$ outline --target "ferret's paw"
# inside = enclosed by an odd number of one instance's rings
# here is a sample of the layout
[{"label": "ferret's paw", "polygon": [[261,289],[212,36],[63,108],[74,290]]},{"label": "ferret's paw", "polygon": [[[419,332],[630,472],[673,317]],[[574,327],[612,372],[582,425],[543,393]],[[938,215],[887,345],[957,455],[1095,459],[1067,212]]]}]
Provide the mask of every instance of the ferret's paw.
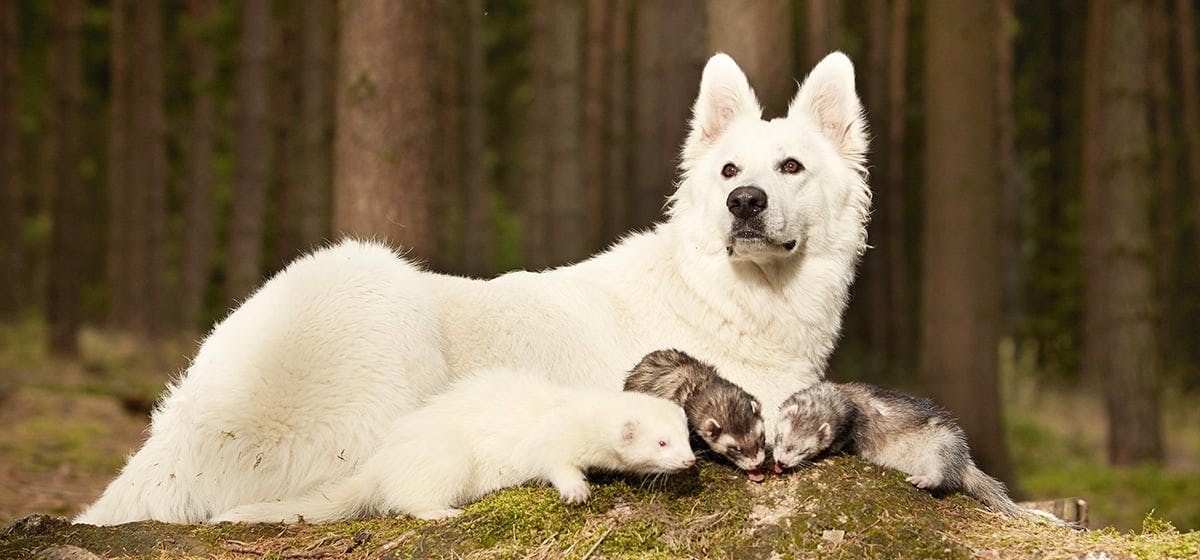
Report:
[{"label": "ferret's paw", "polygon": [[582,481],[568,485],[558,487],[560,497],[565,503],[572,504],[577,504],[585,502],[588,498],[590,494],[590,490],[586,482]]},{"label": "ferret's paw", "polygon": [[922,475],[913,475],[906,478],[906,481],[919,488],[929,490],[937,487],[939,483],[934,477]]},{"label": "ferret's paw", "polygon": [[414,516],[420,519],[430,521],[451,518],[459,515],[462,513],[462,509],[449,508],[447,509],[433,510],[429,510],[415,513]]}]

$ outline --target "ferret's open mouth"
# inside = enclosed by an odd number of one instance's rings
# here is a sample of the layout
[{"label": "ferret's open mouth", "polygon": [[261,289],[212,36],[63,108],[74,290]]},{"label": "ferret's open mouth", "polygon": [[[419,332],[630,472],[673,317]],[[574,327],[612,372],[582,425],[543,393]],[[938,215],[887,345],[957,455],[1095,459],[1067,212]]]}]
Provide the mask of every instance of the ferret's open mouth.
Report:
[{"label": "ferret's open mouth", "polygon": [[763,482],[765,479],[765,474],[763,473],[761,468],[757,468],[747,471],[749,479],[754,482],[759,483]]}]

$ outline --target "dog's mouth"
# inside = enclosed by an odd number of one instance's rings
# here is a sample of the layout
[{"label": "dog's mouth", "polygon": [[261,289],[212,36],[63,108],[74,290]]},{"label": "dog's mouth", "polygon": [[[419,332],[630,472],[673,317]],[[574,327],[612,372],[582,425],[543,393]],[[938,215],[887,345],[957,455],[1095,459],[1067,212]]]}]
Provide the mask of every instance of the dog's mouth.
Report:
[{"label": "dog's mouth", "polygon": [[752,220],[734,225],[728,237],[726,247],[729,256],[733,256],[737,253],[755,253],[763,250],[774,252],[781,250],[786,253],[792,252],[798,244],[796,239],[778,240],[767,235],[761,222]]}]

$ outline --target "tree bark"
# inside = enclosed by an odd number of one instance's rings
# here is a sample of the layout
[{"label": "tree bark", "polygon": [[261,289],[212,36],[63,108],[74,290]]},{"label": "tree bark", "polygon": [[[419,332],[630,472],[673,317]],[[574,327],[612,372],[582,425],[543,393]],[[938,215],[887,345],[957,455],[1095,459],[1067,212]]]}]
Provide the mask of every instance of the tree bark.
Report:
[{"label": "tree bark", "polygon": [[1085,135],[1084,168],[1095,171],[1085,174],[1084,194],[1085,308],[1085,364],[1096,369],[1090,373],[1102,381],[1109,421],[1109,460],[1118,465],[1162,461],[1161,416],[1159,412],[1159,357],[1155,338],[1156,307],[1154,295],[1153,238],[1149,205],[1152,195],[1152,141],[1148,125],[1148,87],[1145,67],[1148,53],[1147,2],[1137,0],[1099,0],[1089,4],[1085,73]]},{"label": "tree bark", "polygon": [[135,247],[133,228],[142,214],[142,204],[134,195],[141,192],[131,182],[130,137],[134,124],[129,117],[131,100],[129,63],[131,55],[130,19],[129,6],[125,0],[113,0],[110,11],[110,42],[111,46],[109,74],[110,83],[106,186],[108,194],[107,209],[107,258],[108,323],[110,328],[120,331],[127,331],[133,327],[135,300],[135,271],[143,268],[141,247]]},{"label": "tree bark", "polygon": [[707,18],[703,10],[685,8],[665,0],[646,0],[635,3],[635,23],[631,134],[634,148],[631,160],[632,186],[628,203],[626,228],[644,228],[661,219],[666,198],[672,193],[677,175],[673,164],[677,164],[697,86],[707,55],[705,36]]},{"label": "tree bark", "polygon": [[887,235],[891,248],[888,254],[887,265],[890,290],[891,327],[887,329],[891,338],[890,363],[904,371],[911,371],[915,366],[916,343],[914,334],[917,330],[915,323],[916,312],[913,263],[917,252],[911,248],[910,224],[914,218],[910,207],[912,198],[905,173],[907,137],[907,61],[909,7],[908,0],[892,0],[889,37],[891,42],[887,74],[888,128],[883,143],[888,154],[885,185],[891,191],[885,194]]},{"label": "tree bark", "polygon": [[465,52],[464,97],[464,149],[469,161],[481,162],[464,168],[464,211],[465,227],[463,231],[461,269],[465,274],[477,277],[489,276],[495,272],[494,242],[495,228],[492,219],[492,190],[487,165],[483,164],[487,158],[485,139],[487,127],[486,114],[484,110],[486,77],[484,34],[484,16],[485,10],[483,0],[467,0],[464,48]]},{"label": "tree bark", "polygon": [[629,206],[631,178],[630,163],[632,159],[630,121],[632,112],[631,87],[631,30],[633,18],[630,0],[613,0],[612,13],[613,20],[609,30],[609,53],[607,82],[608,116],[606,123],[606,143],[608,150],[606,165],[605,222],[602,229],[606,233],[600,241],[600,246],[610,243],[626,232],[629,222]]},{"label": "tree bark", "polygon": [[0,2],[0,83],[5,84],[0,89],[0,181],[4,181],[4,186],[0,188],[0,324],[19,321],[22,312],[25,277],[23,250],[23,227],[24,216],[22,205],[24,189],[19,173],[20,155],[16,91],[18,87],[19,72],[18,29],[18,7],[16,2]]},{"label": "tree bark", "polygon": [[71,357],[78,353],[77,332],[81,324],[82,264],[86,258],[85,227],[87,213],[84,188],[80,172],[82,153],[81,145],[83,80],[82,63],[82,30],[83,0],[59,0],[54,9],[53,98],[53,141],[55,166],[51,208],[52,224],[49,259],[49,277],[47,311],[50,351]]},{"label": "tree bark", "polygon": [[796,92],[792,38],[794,34],[790,2],[783,0],[709,0],[707,4],[708,12],[708,39],[710,52],[725,52],[735,59],[746,74],[764,108],[764,117],[785,116],[788,103]]},{"label": "tree bark", "polygon": [[833,50],[839,48],[842,22],[842,5],[841,0],[806,0],[805,5],[805,51],[806,57],[805,66],[810,68]]},{"label": "tree bark", "polygon": [[225,292],[227,301],[235,301],[247,296],[259,281],[263,238],[264,205],[270,166],[270,116],[268,104],[268,73],[270,25],[270,2],[266,0],[246,0],[242,5],[242,26],[238,55],[238,71],[236,79],[237,110],[235,168]]},{"label": "tree bark", "polygon": [[386,239],[405,248],[414,258],[433,258],[436,248],[436,230],[432,215],[434,164],[434,103],[431,80],[435,72],[427,58],[430,46],[431,8],[425,0],[403,3],[381,0],[362,0],[343,2],[340,13],[335,145],[334,230],[343,235]]},{"label": "tree bark", "polygon": [[992,3],[962,3],[951,0],[937,0],[926,5],[926,215],[923,230],[923,245],[920,372],[927,391],[959,418],[982,469],[1009,483],[1015,482],[1008,458],[1002,424],[997,371],[998,325],[1000,314],[998,223],[999,186],[996,170],[995,75],[996,71],[995,10]]},{"label": "tree bark", "polygon": [[301,130],[299,103],[301,88],[299,81],[300,68],[306,63],[301,59],[299,43],[300,24],[298,10],[284,9],[270,15],[271,46],[268,59],[269,91],[270,146],[274,164],[269,167],[264,207],[264,220],[270,219],[261,232],[262,246],[270,251],[263,267],[268,275],[280,269],[301,252],[306,245],[300,238],[299,226],[304,209],[302,203],[304,195],[301,191],[299,151]]},{"label": "tree bark", "polygon": [[300,71],[300,137],[296,201],[297,215],[296,233],[301,249],[309,250],[329,234],[330,205],[333,177],[333,104],[337,18],[334,4],[330,2],[301,2],[300,7],[301,16]]},{"label": "tree bark", "polygon": [[530,55],[532,96],[527,141],[528,168],[525,198],[527,210],[521,217],[525,239],[523,262],[527,267],[536,269],[569,263],[589,254],[587,224],[586,192],[583,170],[583,111],[580,105],[583,89],[583,6],[577,3],[551,0],[536,0],[533,4],[533,24]]},{"label": "tree bark", "polygon": [[216,4],[214,0],[189,0],[187,6],[188,16],[198,31],[188,37],[188,52],[193,88],[191,124],[188,139],[188,174],[184,213],[183,251],[181,269],[179,313],[179,323],[185,332],[200,329],[215,248],[215,195],[216,181],[214,163],[214,150],[216,115],[213,91],[216,74],[216,58],[209,31],[214,22]]},{"label": "tree bark", "polygon": [[166,180],[166,124],[163,85],[163,27],[161,6],[151,4],[132,6],[134,71],[130,73],[131,103],[129,116],[131,124],[128,160],[130,167],[130,185],[129,201],[135,206],[130,224],[128,241],[133,250],[128,271],[129,285],[133,287],[127,304],[132,309],[132,330],[147,339],[157,339],[164,335],[165,295]]},{"label": "tree bark", "polygon": [[1196,22],[1192,0],[1176,0],[1176,26],[1178,34],[1178,58],[1181,87],[1180,103],[1182,111],[1182,125],[1191,198],[1197,244],[1200,245],[1200,69],[1197,65],[1197,55]]}]

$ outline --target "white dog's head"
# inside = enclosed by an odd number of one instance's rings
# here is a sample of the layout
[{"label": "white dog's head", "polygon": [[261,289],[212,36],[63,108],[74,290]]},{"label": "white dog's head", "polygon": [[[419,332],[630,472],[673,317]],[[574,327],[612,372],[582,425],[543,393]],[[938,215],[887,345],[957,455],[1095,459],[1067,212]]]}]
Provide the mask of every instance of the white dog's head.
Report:
[{"label": "white dog's head", "polygon": [[[859,243],[871,196],[864,182],[867,135],[860,103],[855,91],[853,65],[845,55],[834,52],[823,59],[812,71],[789,106],[787,117],[766,121],[743,72],[729,56],[720,53],[711,58],[704,69],[689,134],[682,151],[683,181],[672,199],[671,216],[703,250],[723,249],[731,259],[752,261],[761,264],[799,254],[812,245],[846,240]],[[842,219],[847,210],[854,212],[852,221]],[[834,227],[849,222],[851,227]]]}]

